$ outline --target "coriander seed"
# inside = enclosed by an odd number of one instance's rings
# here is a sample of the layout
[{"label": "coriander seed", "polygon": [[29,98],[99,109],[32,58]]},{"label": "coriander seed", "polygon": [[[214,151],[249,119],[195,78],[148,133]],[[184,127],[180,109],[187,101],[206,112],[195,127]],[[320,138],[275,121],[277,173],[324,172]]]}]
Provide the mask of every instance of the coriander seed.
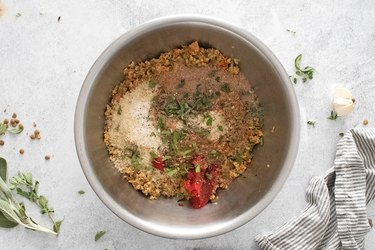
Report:
[{"label": "coriander seed", "polygon": [[33,141],[35,139],[35,135],[33,134],[31,134],[30,137]]},{"label": "coriander seed", "polygon": [[20,149],[19,152],[21,155],[24,154],[24,149]]},{"label": "coriander seed", "polygon": [[365,126],[369,124],[367,123],[369,123],[367,119],[366,119],[364,120],[363,121],[363,125],[365,125]]},{"label": "coriander seed", "polygon": [[12,116],[12,118],[17,118],[17,114],[15,113],[13,113]]},{"label": "coriander seed", "polygon": [[4,119],[3,122],[4,124],[8,124],[9,122],[9,120],[8,119]]},{"label": "coriander seed", "polygon": [[5,144],[4,140],[0,140],[0,146],[3,146]]},{"label": "coriander seed", "polygon": [[23,129],[24,128],[23,124],[19,123],[21,124],[18,125],[20,129]]},{"label": "coriander seed", "polygon": [[44,158],[46,159],[44,160],[50,160],[50,156],[48,155],[47,154]]}]

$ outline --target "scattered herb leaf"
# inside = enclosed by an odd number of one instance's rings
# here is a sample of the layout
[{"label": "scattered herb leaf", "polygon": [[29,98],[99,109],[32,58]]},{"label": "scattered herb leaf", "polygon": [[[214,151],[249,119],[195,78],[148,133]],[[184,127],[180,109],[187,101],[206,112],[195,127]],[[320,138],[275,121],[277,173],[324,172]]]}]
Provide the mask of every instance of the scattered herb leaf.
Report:
[{"label": "scattered herb leaf", "polygon": [[344,133],[342,131],[340,134],[339,132],[339,136],[343,137],[344,135]]},{"label": "scattered herb leaf", "polygon": [[336,120],[338,116],[336,112],[332,110],[329,117],[326,117],[331,120]]},{"label": "scattered herb leaf", "polygon": [[312,121],[310,120],[306,122],[308,123],[306,124],[310,125],[315,128],[316,121]]},{"label": "scattered herb leaf", "polygon": [[95,241],[97,241],[101,238],[106,234],[106,231],[100,231],[96,233],[95,236]]},{"label": "scattered herb leaf", "polygon": [[293,34],[294,36],[297,32],[290,29],[286,29],[286,31]]},{"label": "scattered herb leaf", "polygon": [[117,114],[120,115],[122,114],[122,109],[121,105],[120,105],[117,111]]},{"label": "scattered herb leaf", "polygon": [[313,75],[315,71],[315,69],[310,66],[307,66],[303,68],[301,68],[300,63],[301,65],[302,53],[295,58],[295,62],[294,63],[296,71],[296,75],[301,76],[304,82],[308,81],[306,80],[309,79],[313,79]]},{"label": "scattered herb leaf", "polygon": [[85,192],[84,190],[80,190],[79,189],[78,194],[82,195],[86,193]]},{"label": "scattered herb leaf", "polygon": [[21,13],[18,13],[17,12],[16,17],[21,17]]},{"label": "scattered herb leaf", "polygon": [[60,15],[57,19],[58,23],[59,21],[60,23],[61,17]]}]

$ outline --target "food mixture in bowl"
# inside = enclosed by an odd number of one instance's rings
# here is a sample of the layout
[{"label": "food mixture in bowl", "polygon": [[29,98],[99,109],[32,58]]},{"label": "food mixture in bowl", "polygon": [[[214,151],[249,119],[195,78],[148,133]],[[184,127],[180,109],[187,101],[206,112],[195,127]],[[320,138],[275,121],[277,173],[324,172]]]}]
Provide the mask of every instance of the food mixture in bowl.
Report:
[{"label": "food mixture in bowl", "polygon": [[188,45],[163,53],[157,58],[137,63],[131,62],[124,70],[125,80],[113,89],[111,100],[105,112],[106,119],[104,137],[111,159],[115,166],[135,189],[139,190],[151,199],[156,199],[161,196],[190,200],[192,208],[201,208],[210,201],[217,201],[216,192],[218,188],[228,189],[230,182],[243,173],[251,162],[254,146],[262,142],[262,127],[263,121],[262,112],[256,95],[252,89],[250,83],[240,71],[239,61],[225,56],[217,49],[200,47],[197,41]]}]

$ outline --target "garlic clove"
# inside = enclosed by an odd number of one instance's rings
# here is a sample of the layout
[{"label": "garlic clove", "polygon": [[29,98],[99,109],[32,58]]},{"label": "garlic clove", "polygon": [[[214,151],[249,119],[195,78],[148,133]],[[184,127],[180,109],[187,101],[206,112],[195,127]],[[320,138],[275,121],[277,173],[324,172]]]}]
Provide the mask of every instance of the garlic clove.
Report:
[{"label": "garlic clove", "polygon": [[336,87],[334,91],[332,103],[333,109],[339,116],[344,116],[348,115],[353,111],[354,107],[354,103],[355,101],[351,93],[348,89],[341,87]]}]

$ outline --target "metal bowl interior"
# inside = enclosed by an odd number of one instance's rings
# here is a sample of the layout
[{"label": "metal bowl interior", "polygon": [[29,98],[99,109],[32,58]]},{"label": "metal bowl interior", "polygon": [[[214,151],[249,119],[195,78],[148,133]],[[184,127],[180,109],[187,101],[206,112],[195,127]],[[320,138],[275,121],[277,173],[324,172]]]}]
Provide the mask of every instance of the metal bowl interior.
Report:
[{"label": "metal bowl interior", "polygon": [[[75,117],[75,136],[77,152],[84,172],[90,184],[101,200],[116,214],[125,221],[142,230],[162,237],[193,239],[209,237],[224,233],[243,225],[262,211],[273,199],[286,179],[292,167],[297,152],[299,139],[299,114],[297,100],[287,75],[280,63],[267,47],[252,35],[234,26],[212,18],[197,16],[176,16],[154,20],[130,31],[112,43],[97,60],[89,72],[84,83],[78,100]],[[195,40],[204,45],[216,48],[228,56],[240,59],[241,71],[247,76],[256,92],[264,109],[265,123],[264,127],[265,135],[264,145],[256,149],[253,161],[246,172],[232,183],[229,190],[219,191],[219,200],[217,204],[209,204],[198,210],[192,209],[187,205],[183,207],[177,205],[177,200],[164,198],[152,201],[131,187],[115,169],[109,159],[106,147],[103,141],[104,111],[109,100],[113,87],[123,79],[123,69],[131,61],[139,62],[157,56],[162,52],[188,43]],[[275,132],[270,132],[275,127]]]}]

